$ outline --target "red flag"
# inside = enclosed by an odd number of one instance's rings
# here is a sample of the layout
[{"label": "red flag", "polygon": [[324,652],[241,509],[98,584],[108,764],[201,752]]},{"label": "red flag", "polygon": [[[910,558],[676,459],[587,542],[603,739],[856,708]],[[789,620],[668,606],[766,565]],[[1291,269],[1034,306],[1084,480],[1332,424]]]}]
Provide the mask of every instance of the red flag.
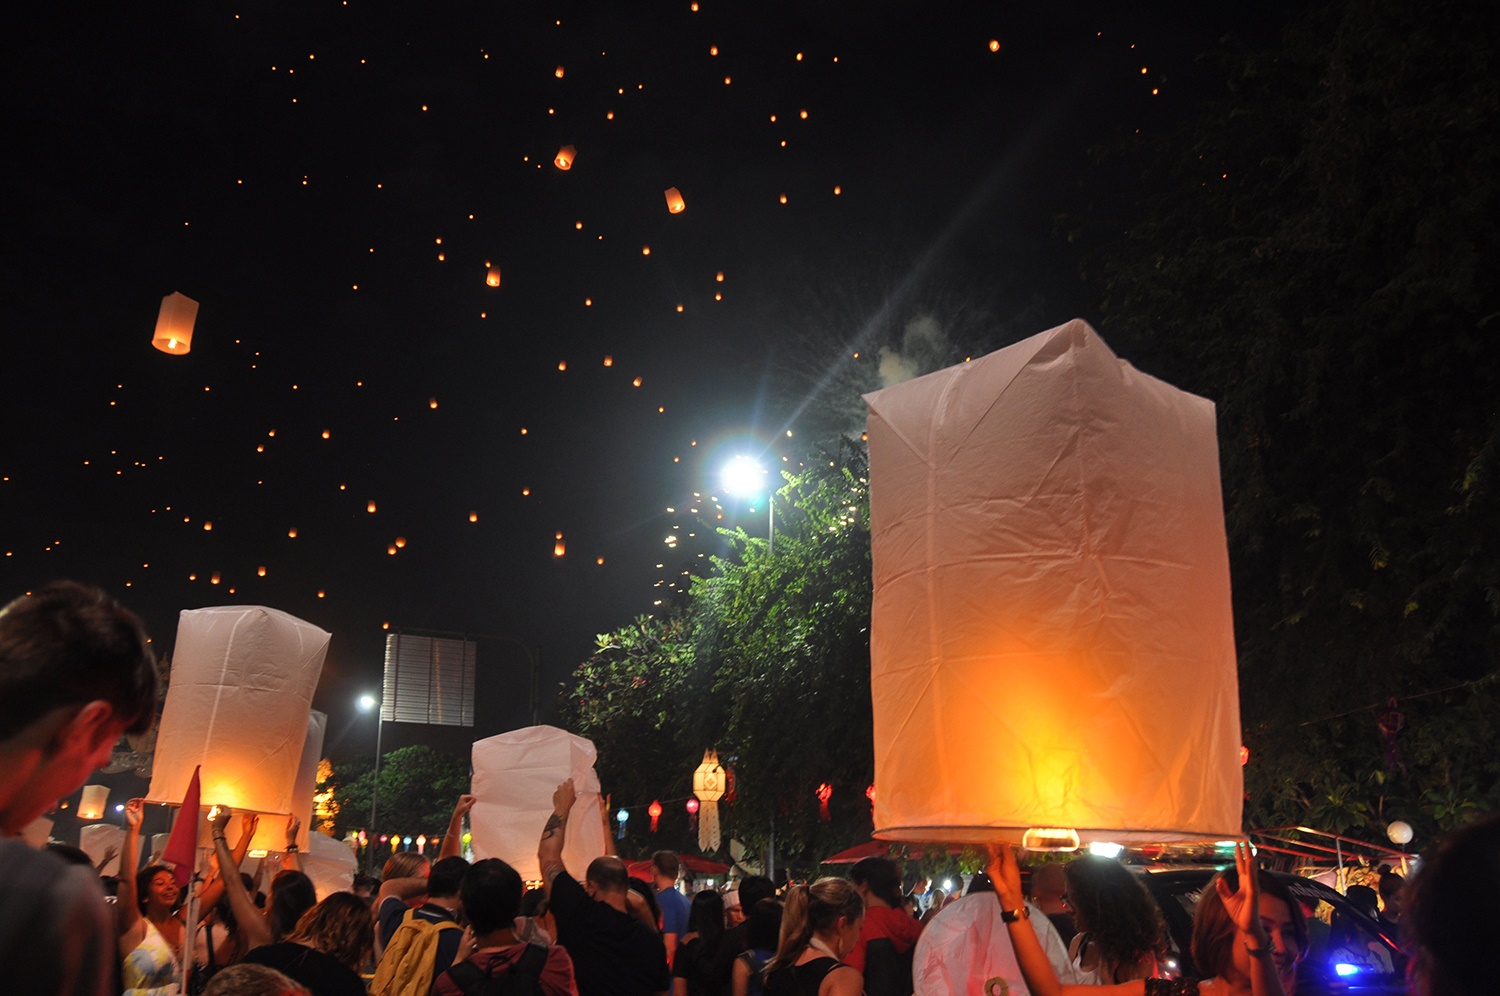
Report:
[{"label": "red flag", "polygon": [[197,854],[197,840],[200,818],[200,766],[195,768],[162,857],[163,861],[172,865],[176,881],[180,889],[188,886],[196,864]]}]

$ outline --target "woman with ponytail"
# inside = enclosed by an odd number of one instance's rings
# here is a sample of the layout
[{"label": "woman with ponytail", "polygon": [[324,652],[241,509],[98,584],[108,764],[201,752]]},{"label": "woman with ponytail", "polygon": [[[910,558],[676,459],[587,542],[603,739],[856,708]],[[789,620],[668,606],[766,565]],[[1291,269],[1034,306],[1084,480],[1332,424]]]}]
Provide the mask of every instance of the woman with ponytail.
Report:
[{"label": "woman with ponytail", "polygon": [[840,878],[822,878],[808,886],[794,886],[787,891],[777,956],[767,968],[766,996],[862,996],[863,973],[840,960],[856,947],[864,917],[864,901],[851,882]]}]

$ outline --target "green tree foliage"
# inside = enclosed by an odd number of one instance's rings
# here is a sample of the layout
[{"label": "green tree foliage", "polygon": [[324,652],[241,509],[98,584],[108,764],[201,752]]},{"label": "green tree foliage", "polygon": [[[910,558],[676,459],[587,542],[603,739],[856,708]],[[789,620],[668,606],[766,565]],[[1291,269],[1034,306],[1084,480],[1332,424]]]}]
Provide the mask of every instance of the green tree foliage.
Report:
[{"label": "green tree foliage", "polygon": [[376,834],[439,835],[445,832],[455,803],[459,796],[469,791],[469,766],[467,761],[422,745],[394,749],[383,756],[379,773],[376,820],[373,829],[369,825],[373,768],[369,762],[351,762],[339,765],[334,771],[335,795],[339,808],[335,828],[336,837],[361,828]]},{"label": "green tree foliage", "polygon": [[[691,795],[691,775],[706,747],[714,747],[735,773],[736,801],[719,807],[726,842],[732,835],[757,852],[775,829],[778,854],[809,868],[828,852],[869,835],[869,805],[864,793],[873,774],[868,631],[871,589],[867,464],[862,448],[849,444],[798,474],[787,474],[776,499],[778,511],[774,547],[739,530],[723,530],[731,552],[714,559],[710,576],[694,579],[687,605],[659,618],[643,618],[598,640],[598,649],[578,670],[562,706],[564,724],[597,743],[601,780],[616,805],[634,806],[622,850],[695,849],[682,803]],[[820,820],[816,788],[824,781],[834,787],[830,822]],[[664,810],[659,833],[652,836],[644,807],[653,799],[662,799]]]},{"label": "green tree foliage", "polygon": [[1252,818],[1276,821],[1301,808],[1347,828],[1438,812],[1499,803],[1494,773],[1437,771],[1418,762],[1432,740],[1435,760],[1472,748],[1459,716],[1481,697],[1456,695],[1412,706],[1410,775],[1383,771],[1374,708],[1340,722],[1300,724],[1359,705],[1482,679],[1500,664],[1500,517],[1495,488],[1500,386],[1500,251],[1500,141],[1494,128],[1500,92],[1489,42],[1500,28],[1495,6],[1445,2],[1421,9],[1389,0],[1348,0],[1303,18],[1276,52],[1225,58],[1226,93],[1183,131],[1105,155],[1105,169],[1138,171],[1141,199],[1108,224],[1125,238],[1106,242],[1097,256],[1107,281],[1106,336],[1143,359],[1149,370],[1218,402],[1246,736],[1261,745],[1255,760],[1279,787],[1259,786]]}]

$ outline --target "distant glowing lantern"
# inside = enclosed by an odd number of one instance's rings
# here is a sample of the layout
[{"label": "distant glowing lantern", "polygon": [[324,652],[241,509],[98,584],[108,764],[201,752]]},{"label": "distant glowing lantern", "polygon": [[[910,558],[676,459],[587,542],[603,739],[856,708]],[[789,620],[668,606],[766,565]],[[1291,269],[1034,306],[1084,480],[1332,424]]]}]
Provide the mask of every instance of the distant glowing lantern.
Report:
[{"label": "distant glowing lantern", "polygon": [[367,503],[367,512],[372,514],[377,511],[377,507],[375,502],[372,500]]},{"label": "distant glowing lantern", "polygon": [[718,271],[715,278],[716,282],[724,282],[724,275],[723,271]]},{"label": "distant glowing lantern", "polygon": [[992,53],[1000,51],[1001,45],[999,39],[991,39],[988,44],[989,49]]},{"label": "distant glowing lantern", "polygon": [[570,170],[576,157],[576,149],[570,145],[562,147],[556,155],[554,162],[558,169],[565,171]]},{"label": "distant glowing lantern", "polygon": [[[178,627],[172,675],[161,718],[148,800],[179,805],[195,768],[201,766],[201,793],[203,800],[261,814],[304,814],[308,802],[297,797],[296,782],[309,729],[310,704],[319,680],[331,634],[284,612],[260,606],[225,606],[182,611]],[[262,832],[270,832],[275,821],[261,820]]]},{"label": "distant glowing lantern", "polygon": [[264,566],[260,566],[257,570],[257,576],[262,577],[266,576],[267,570]]},{"label": "distant glowing lantern", "polygon": [[486,275],[486,285],[493,288],[499,287],[501,283],[501,273],[499,268],[492,266],[488,268]]},{"label": "distant glowing lantern", "polygon": [[555,533],[554,557],[561,557],[565,555],[565,544],[563,538],[563,534],[560,532]]},{"label": "distant glowing lantern", "polygon": [[1407,822],[1397,820],[1390,823],[1387,828],[1388,837],[1392,842],[1403,846],[1407,844],[1413,839],[1414,833],[1413,829]]},{"label": "distant glowing lantern", "polygon": [[[1097,840],[1129,844],[1230,838],[1242,827],[1243,781],[1237,675],[1214,405],[1143,374],[1117,358],[1086,323],[1075,320],[991,354],[867,395],[874,592],[871,639],[877,839],[979,843],[1009,841],[1058,850]],[[945,717],[979,708],[985,721],[956,727]]]},{"label": "distant glowing lantern", "polygon": [[107,786],[99,785],[87,785],[83,788],[76,814],[77,818],[83,820],[96,820],[102,817],[106,807],[109,790]]},{"label": "distant glowing lantern", "polygon": [[816,791],[816,795],[819,800],[820,806],[820,819],[827,821],[831,821],[831,815],[829,809],[829,803],[833,790],[831,785],[827,783],[820,783]]},{"label": "distant glowing lantern", "polygon": [[394,545],[398,548],[404,548],[407,544],[407,540],[403,537],[398,536],[394,541]]},{"label": "distant glowing lantern", "polygon": [[695,831],[698,829],[698,817],[701,805],[698,799],[694,798],[690,798],[685,802],[685,807],[689,817],[689,829]]},{"label": "distant glowing lantern", "polygon": [[613,364],[612,356],[606,355],[603,361],[603,365],[606,367],[611,367]]},{"label": "distant glowing lantern", "polygon": [[617,835],[617,839],[623,840],[625,837],[627,823],[629,816],[627,809],[621,808],[615,815],[618,826]]},{"label": "distant glowing lantern", "polygon": [[476,523],[478,518],[477,512],[470,511],[468,519],[472,523]]},{"label": "distant glowing lantern", "polygon": [[419,853],[422,853],[428,841],[424,834],[419,834],[416,839],[416,845]]},{"label": "distant glowing lantern", "polygon": [[184,355],[190,351],[195,321],[199,303],[178,292],[174,292],[162,299],[152,343],[155,348],[174,355]]},{"label": "distant glowing lantern", "polygon": [[685,201],[676,187],[671,187],[666,189],[664,193],[667,205],[670,213],[675,214],[680,213],[685,210]]},{"label": "distant glowing lantern", "polygon": [[651,833],[657,832],[659,819],[663,812],[663,808],[658,800],[654,800],[648,808],[648,812],[651,822]]},{"label": "distant glowing lantern", "polygon": [[720,764],[715,749],[706,749],[702,762],[693,773],[693,791],[695,799],[689,801],[700,801],[702,805],[698,828],[699,848],[706,851],[717,851],[720,845],[720,830],[717,805],[724,793],[724,770]]},{"label": "distant glowing lantern", "polygon": [[554,71],[555,77],[560,79],[565,77],[565,69],[562,65],[558,65]]}]

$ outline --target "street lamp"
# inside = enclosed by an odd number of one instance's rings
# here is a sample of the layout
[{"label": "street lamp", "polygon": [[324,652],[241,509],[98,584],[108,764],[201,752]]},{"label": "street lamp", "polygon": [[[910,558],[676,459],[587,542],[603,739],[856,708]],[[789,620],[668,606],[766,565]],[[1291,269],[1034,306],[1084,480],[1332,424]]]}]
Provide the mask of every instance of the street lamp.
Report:
[{"label": "street lamp", "polygon": [[375,827],[378,793],[378,780],[381,758],[381,736],[383,725],[380,709],[381,705],[379,698],[370,692],[360,695],[358,702],[360,710],[366,712],[374,710],[377,736],[376,742],[374,772],[372,787],[369,835],[370,839],[367,848],[367,874],[373,875],[373,869],[376,837]]},{"label": "street lamp", "polygon": [[726,493],[736,496],[754,498],[763,494],[767,497],[768,517],[768,556],[774,555],[774,508],[773,493],[766,483],[767,471],[759,461],[741,454],[729,460],[721,472],[721,484]]}]

